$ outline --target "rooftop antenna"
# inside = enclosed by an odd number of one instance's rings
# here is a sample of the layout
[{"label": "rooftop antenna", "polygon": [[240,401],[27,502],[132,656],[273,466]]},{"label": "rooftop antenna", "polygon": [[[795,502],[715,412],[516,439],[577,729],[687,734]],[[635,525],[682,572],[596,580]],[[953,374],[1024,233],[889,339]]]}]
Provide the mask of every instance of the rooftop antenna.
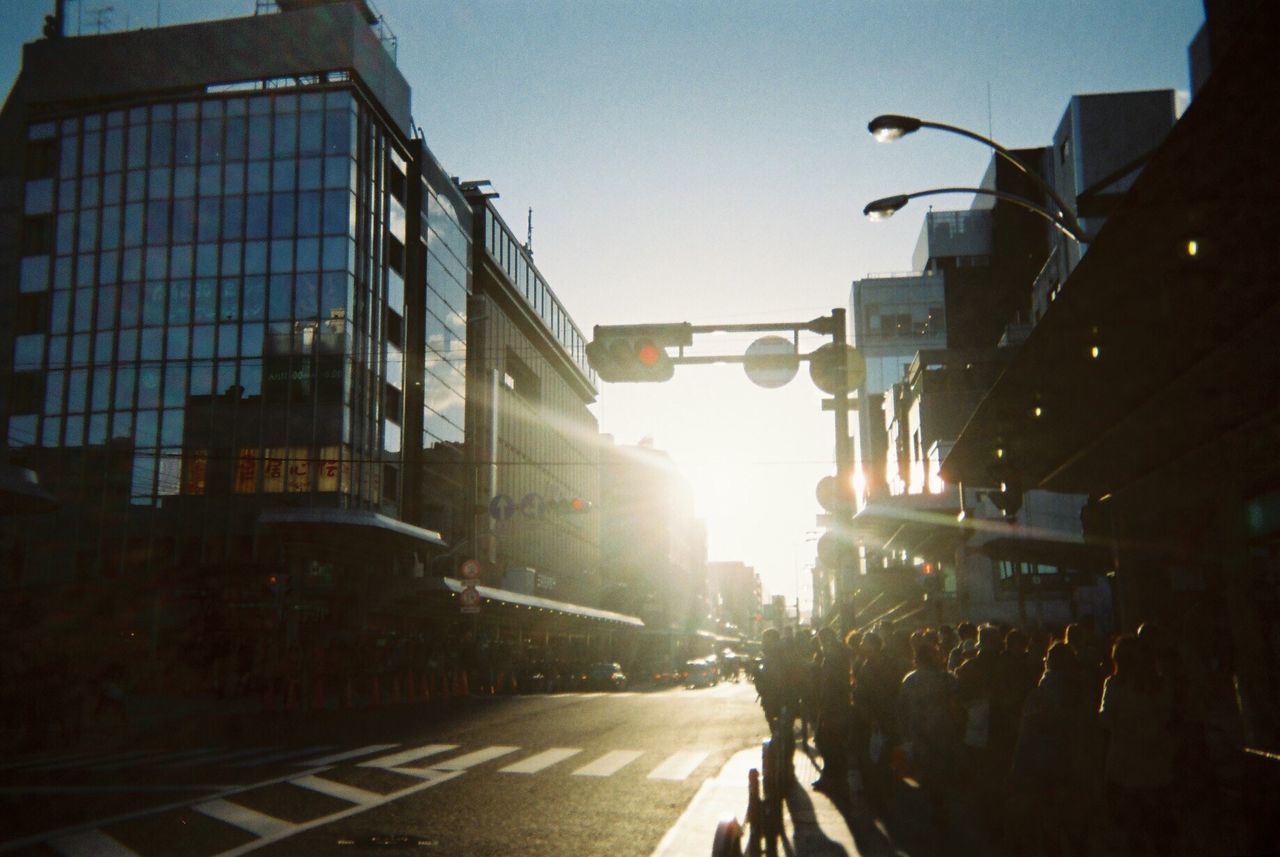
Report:
[{"label": "rooftop antenna", "polygon": [[531,206],[528,210],[527,221],[527,239],[525,243],[524,248],[531,258],[533,254],[532,245],[532,237],[533,231],[532,216],[533,210]]}]

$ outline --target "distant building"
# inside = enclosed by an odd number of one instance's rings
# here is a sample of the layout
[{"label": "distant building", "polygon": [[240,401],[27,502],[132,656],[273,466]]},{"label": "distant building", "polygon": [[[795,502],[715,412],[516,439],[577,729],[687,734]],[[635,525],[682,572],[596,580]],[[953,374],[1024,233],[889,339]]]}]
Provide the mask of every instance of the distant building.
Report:
[{"label": "distant building", "polygon": [[684,476],[677,471],[667,453],[642,445],[605,448],[601,463],[601,566],[604,608],[640,617],[652,631],[695,632],[708,624],[710,612],[707,595],[706,525],[694,515],[692,490]]},{"label": "distant building", "polygon": [[712,613],[719,624],[717,630],[726,635],[740,634],[751,639],[758,639],[762,602],[761,580],[753,568],[739,561],[715,561],[707,563],[708,590]]}]

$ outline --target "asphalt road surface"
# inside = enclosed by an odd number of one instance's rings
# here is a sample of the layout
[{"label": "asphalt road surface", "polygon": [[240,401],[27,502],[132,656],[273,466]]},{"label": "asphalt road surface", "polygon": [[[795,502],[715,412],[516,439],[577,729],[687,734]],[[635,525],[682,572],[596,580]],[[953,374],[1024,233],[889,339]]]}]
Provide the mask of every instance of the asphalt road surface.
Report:
[{"label": "asphalt road surface", "polygon": [[678,821],[702,784],[716,775],[734,755],[759,746],[767,730],[750,683],[705,688],[473,698],[442,708],[396,708],[312,718],[300,713],[295,723],[232,741],[186,737],[180,747],[158,735],[134,747],[80,748],[0,760],[0,853],[80,855],[293,855],[358,857],[362,854],[537,855],[650,855]]}]

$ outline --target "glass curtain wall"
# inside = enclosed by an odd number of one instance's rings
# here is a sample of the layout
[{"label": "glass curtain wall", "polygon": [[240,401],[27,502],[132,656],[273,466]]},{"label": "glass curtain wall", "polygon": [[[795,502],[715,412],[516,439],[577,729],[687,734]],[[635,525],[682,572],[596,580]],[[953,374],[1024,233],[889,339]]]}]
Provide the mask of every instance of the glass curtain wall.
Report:
[{"label": "glass curtain wall", "polygon": [[[380,124],[349,88],[214,97],[91,113],[30,126],[13,388],[8,444],[79,450],[108,445],[132,455],[127,501],[135,507],[171,507],[217,495],[326,494],[336,503],[394,511],[398,504],[404,367],[399,319],[404,318],[404,162]],[[439,308],[457,333],[440,339],[440,353],[459,368],[465,355],[460,325]],[[442,252],[461,240],[442,223],[434,223]],[[452,436],[460,439],[461,405],[441,404],[441,415],[457,414]],[[456,263],[438,267],[465,283]]]}]

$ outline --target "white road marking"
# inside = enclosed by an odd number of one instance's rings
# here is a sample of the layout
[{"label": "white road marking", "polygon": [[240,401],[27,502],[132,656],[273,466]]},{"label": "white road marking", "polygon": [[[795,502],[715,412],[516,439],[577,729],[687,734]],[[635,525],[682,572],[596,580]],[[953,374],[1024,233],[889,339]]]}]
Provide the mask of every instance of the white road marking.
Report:
[{"label": "white road marking", "polygon": [[257,811],[231,801],[219,798],[193,805],[192,809],[203,814],[241,829],[260,837],[267,837],[294,831],[298,825]]},{"label": "white road marking", "polygon": [[502,768],[498,772],[529,774],[537,773],[551,766],[582,752],[581,748],[553,748]]},{"label": "white road marking", "polygon": [[637,759],[642,755],[642,751],[626,750],[618,750],[609,752],[592,762],[574,771],[573,775],[605,777],[610,776]]},{"label": "white road marking", "polygon": [[399,744],[377,744],[318,758],[295,763],[300,766],[307,767],[335,764],[334,763],[372,754],[395,748]]},{"label": "white road marking", "polygon": [[[308,830],[335,822],[367,811],[371,805],[357,805],[345,810],[297,824],[291,830],[254,840],[216,855],[216,857],[236,857],[254,851],[279,840],[285,839]],[[407,788],[384,796],[381,803],[388,803],[440,784],[462,775],[462,772],[444,773],[425,771],[423,781]]]},{"label": "white road marking", "polygon": [[433,770],[446,771],[461,771],[514,752],[521,749],[517,746],[495,745],[441,762],[429,765]]},{"label": "white road marking", "polygon": [[649,773],[648,779],[683,781],[706,759],[709,753],[700,751],[680,751],[671,755]]},{"label": "white road marking", "polygon": [[461,745],[453,744],[430,744],[419,747],[380,757],[359,764],[364,767],[392,768],[401,766],[405,763],[425,757],[456,749]]},{"label": "white road marking", "polygon": [[383,794],[363,789],[314,775],[308,775],[287,781],[297,786],[359,805],[370,805],[378,802],[385,798]]},{"label": "white road marking", "polygon": [[64,857],[138,857],[138,854],[104,832],[95,829],[67,835],[49,841],[48,845],[56,852]]}]

